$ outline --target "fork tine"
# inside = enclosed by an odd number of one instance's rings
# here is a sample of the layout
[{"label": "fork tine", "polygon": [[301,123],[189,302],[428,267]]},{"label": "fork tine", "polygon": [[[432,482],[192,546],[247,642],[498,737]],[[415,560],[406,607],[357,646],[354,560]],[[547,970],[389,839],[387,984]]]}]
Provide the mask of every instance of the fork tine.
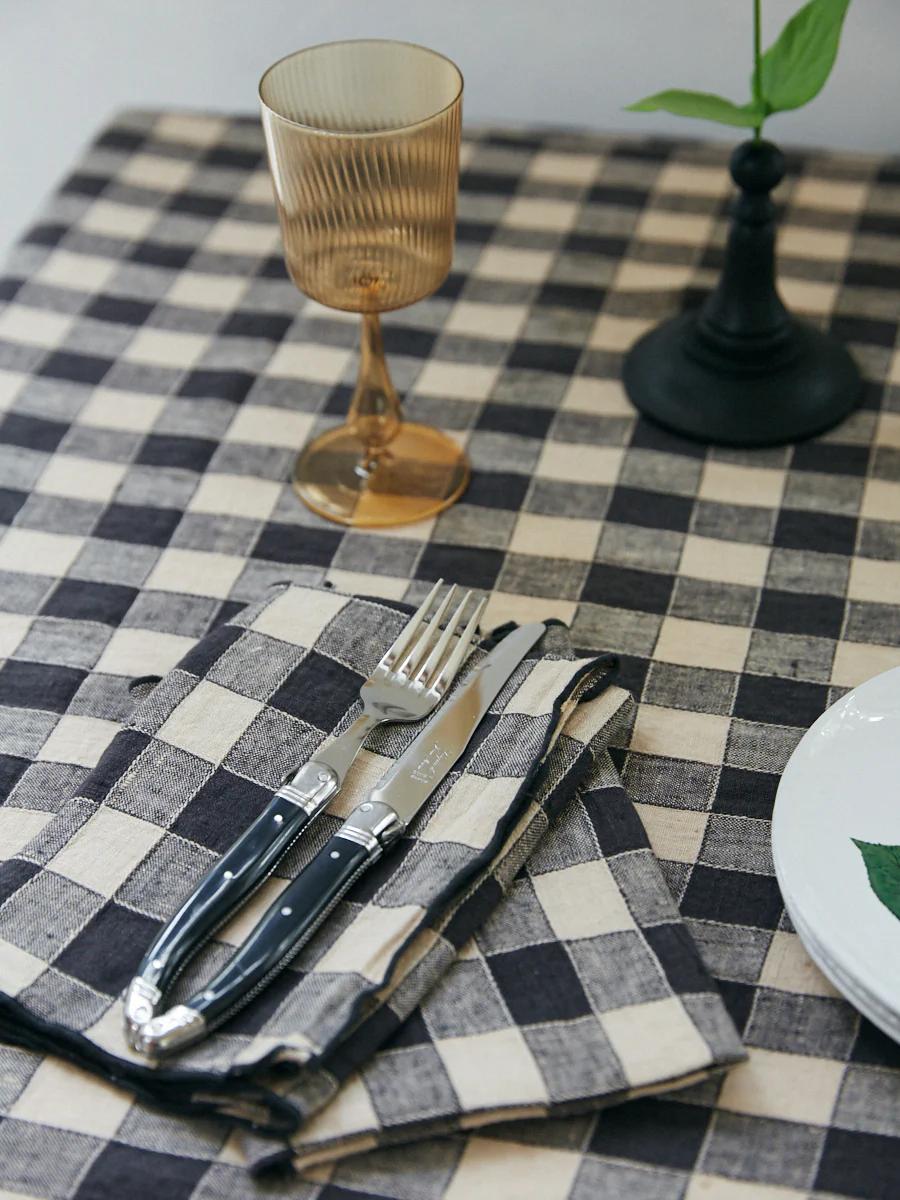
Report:
[{"label": "fork tine", "polygon": [[458,632],[462,624],[463,613],[472,597],[471,591],[467,591],[460,602],[426,661],[416,676],[416,682],[423,682],[426,687],[430,687],[440,668],[452,639]]},{"label": "fork tine", "polygon": [[439,579],[393,643],[384,654],[378,666],[388,668],[405,652],[422,623],[443,583],[443,579]]},{"label": "fork tine", "polygon": [[487,603],[487,598],[483,598],[477,605],[460,637],[457,645],[453,651],[431,687],[441,694],[447,688],[456,676],[477,633],[478,623]]},{"label": "fork tine", "polygon": [[418,636],[409,650],[404,660],[395,669],[398,674],[411,678],[417,672],[428,653],[429,647],[440,632],[440,624],[444,617],[451,602],[456,589],[456,585],[452,585],[443,601]]}]

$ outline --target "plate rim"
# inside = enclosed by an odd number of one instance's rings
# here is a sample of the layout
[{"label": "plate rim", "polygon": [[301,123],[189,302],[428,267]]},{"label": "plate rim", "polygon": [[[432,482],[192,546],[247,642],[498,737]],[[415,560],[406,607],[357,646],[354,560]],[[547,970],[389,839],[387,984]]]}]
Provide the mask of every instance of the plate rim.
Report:
[{"label": "plate rim", "polygon": [[[888,676],[895,675],[900,683],[900,665],[876,674],[846,692],[827,708],[804,733],[785,765],[777,788],[771,823],[771,846],[774,869],[786,911],[796,932],[811,959],[833,986],[880,1029],[894,1040],[900,1042],[900,994],[886,982],[881,982],[872,973],[872,964],[865,958],[861,958],[852,944],[841,941],[835,942],[835,951],[826,950],[826,943],[816,930],[815,922],[807,917],[788,883],[791,871],[786,869],[780,841],[790,835],[782,833],[788,820],[784,784],[793,760],[805,751],[823,725],[834,719],[835,713],[848,706],[865,689]],[[890,1015],[897,1017],[897,1026],[890,1027]]]}]

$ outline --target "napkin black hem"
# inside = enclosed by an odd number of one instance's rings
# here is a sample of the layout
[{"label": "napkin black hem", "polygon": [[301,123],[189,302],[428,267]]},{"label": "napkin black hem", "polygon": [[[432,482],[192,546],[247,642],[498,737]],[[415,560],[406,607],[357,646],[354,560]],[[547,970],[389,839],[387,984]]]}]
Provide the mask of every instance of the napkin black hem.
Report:
[{"label": "napkin black hem", "polygon": [[[0,1040],[39,1053],[52,1053],[133,1093],[139,1099],[157,1108],[180,1115],[223,1118],[263,1136],[287,1137],[299,1127],[299,1115],[295,1107],[272,1090],[241,1076],[239,1067],[226,1075],[194,1070],[159,1069],[131,1064],[102,1049],[78,1032],[37,1016],[0,991]],[[242,1106],[248,1111],[256,1110],[260,1117],[243,1115],[235,1106]]]},{"label": "napkin black hem", "polygon": [[[377,1151],[385,1150],[438,1137],[456,1137],[473,1131],[486,1132],[520,1121],[553,1120],[586,1115],[617,1106],[633,1098],[633,1092],[626,1088],[615,1092],[603,1093],[574,1100],[517,1106],[515,1119],[500,1110],[492,1108],[472,1109],[466,1112],[466,1129],[461,1129],[457,1120],[441,1117],[409,1122],[395,1128],[386,1126],[379,1129]],[[666,1078],[653,1085],[653,1092],[667,1095],[697,1084],[700,1078],[705,1079],[723,1074],[747,1056],[736,1055],[685,1075]],[[294,1162],[298,1155],[289,1147],[257,1159],[247,1167],[251,1177],[268,1179],[294,1168]],[[332,1142],[324,1141],[315,1147],[315,1151],[325,1151],[330,1146],[340,1146],[347,1138],[338,1136]],[[376,1147],[368,1147],[357,1154],[369,1153]],[[350,1161],[355,1155],[349,1153],[344,1161]]]}]

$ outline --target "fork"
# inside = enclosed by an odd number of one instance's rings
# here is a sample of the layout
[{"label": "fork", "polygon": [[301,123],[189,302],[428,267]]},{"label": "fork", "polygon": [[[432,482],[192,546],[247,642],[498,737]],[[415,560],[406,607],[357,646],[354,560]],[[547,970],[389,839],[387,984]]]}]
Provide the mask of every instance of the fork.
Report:
[{"label": "fork", "polygon": [[443,580],[438,581],[361,687],[362,712],[349,727],[285,782],[265,809],[194,889],[148,949],[124,994],[124,1019],[129,1042],[134,1045],[142,1025],[153,1017],[167,990],[197,951],[267,877],[288,847],[339,791],[358,752],[373,729],[385,722],[417,722],[430,714],[441,701],[459,671],[475,637],[486,600],[482,598],[463,627],[464,614],[473,594],[467,591],[441,632],[440,627],[457,593],[456,585],[451,586],[442,602],[432,611]]}]

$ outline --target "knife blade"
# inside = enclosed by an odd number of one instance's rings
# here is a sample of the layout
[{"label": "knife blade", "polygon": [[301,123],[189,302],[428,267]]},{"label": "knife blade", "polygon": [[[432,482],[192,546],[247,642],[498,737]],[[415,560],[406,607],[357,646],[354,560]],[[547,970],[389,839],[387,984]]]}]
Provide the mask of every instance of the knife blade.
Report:
[{"label": "knife blade", "polygon": [[458,690],[428,722],[406,750],[384,774],[367,796],[367,802],[388,804],[404,824],[408,824],[466,749],[476,728],[515,669],[546,629],[543,624],[530,624],[512,631],[477,665],[470,671]]},{"label": "knife blade", "polygon": [[133,1047],[153,1056],[164,1055],[196,1041],[225,1020],[266,987],[303,946],[360,875],[396,841],[463,754],[482,718],[520,663],[546,630],[541,622],[515,628],[468,673],[451,696],[320,851],[268,909],[244,943],[213,978],[185,1004],[178,1005],[143,1025],[134,1040]]}]

